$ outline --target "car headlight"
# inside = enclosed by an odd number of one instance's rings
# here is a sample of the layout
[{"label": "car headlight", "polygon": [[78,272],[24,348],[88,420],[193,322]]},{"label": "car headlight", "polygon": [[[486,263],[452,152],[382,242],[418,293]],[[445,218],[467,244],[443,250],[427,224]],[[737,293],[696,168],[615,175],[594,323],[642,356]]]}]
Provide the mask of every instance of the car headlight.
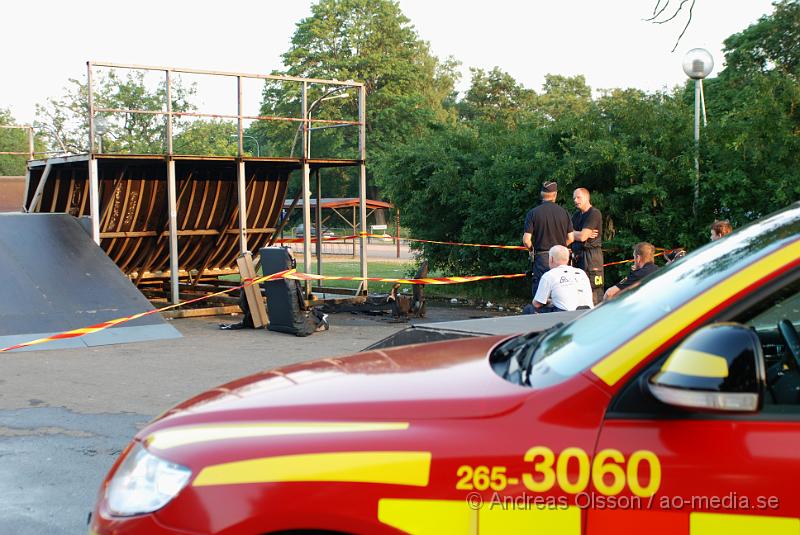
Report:
[{"label": "car headlight", "polygon": [[106,499],[108,507],[112,514],[119,516],[128,516],[153,512],[163,507],[185,487],[191,476],[191,470],[183,466],[161,459],[147,451],[141,444],[137,443],[130,451],[115,473],[106,490]]}]

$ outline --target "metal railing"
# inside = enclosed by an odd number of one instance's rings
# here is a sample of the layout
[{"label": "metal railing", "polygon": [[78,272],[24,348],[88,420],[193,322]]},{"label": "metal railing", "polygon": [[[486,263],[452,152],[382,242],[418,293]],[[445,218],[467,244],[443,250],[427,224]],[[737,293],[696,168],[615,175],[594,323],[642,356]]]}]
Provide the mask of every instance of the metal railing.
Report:
[{"label": "metal railing", "polygon": [[[359,159],[364,160],[363,149],[365,142],[364,84],[358,82],[284,76],[181,68],[98,62],[88,61],[87,66],[87,75],[89,118],[89,146],[91,155],[98,153],[96,140],[97,132],[95,115],[99,113],[117,113],[166,116],[165,155],[170,156],[174,155],[173,144],[173,127],[176,118],[189,117],[217,119],[237,119],[238,158],[244,157],[244,140],[245,134],[244,121],[248,120],[290,122],[298,123],[303,132],[303,152],[300,159],[305,160],[310,157],[310,130],[337,127],[359,127]],[[155,110],[116,108],[107,108],[95,105],[94,71],[98,68],[164,72],[165,90],[165,109]],[[237,78],[237,114],[216,114],[173,110],[172,99],[173,74],[205,75]],[[242,83],[246,78],[301,84],[301,109],[298,117],[287,117],[263,115],[248,115],[243,113],[242,90]],[[348,88],[356,88],[358,92],[358,121],[311,118],[310,114],[315,105],[333,92]],[[317,84],[334,87],[308,106],[308,98],[309,84]],[[313,128],[311,122],[325,126]]]}]

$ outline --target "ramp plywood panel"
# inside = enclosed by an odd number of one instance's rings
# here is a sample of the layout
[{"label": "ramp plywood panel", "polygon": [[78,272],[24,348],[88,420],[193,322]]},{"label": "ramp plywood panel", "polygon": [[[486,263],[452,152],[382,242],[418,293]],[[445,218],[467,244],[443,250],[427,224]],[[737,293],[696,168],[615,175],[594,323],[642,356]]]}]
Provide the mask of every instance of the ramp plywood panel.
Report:
[{"label": "ramp plywood panel", "polygon": [[[98,159],[101,247],[125,274],[137,276],[141,273],[166,272],[169,268],[169,250],[166,167],[164,159]],[[176,160],[177,221],[178,225],[178,257],[181,271],[199,273],[214,270],[236,270],[236,257],[240,254],[236,163],[232,161],[198,160]],[[293,167],[283,162],[248,161],[245,166],[248,249],[254,251],[266,246],[273,234],[284,202],[289,174]],[[43,192],[40,212],[63,212],[77,217],[90,215],[88,165],[85,160],[61,163],[54,163]],[[27,193],[29,201],[43,172],[40,166],[31,168],[31,182]]]},{"label": "ramp plywood panel", "polygon": [[[109,320],[153,309],[150,303],[94,242],[75,218],[66,214],[9,214],[0,214],[0,270],[5,280],[0,307],[0,348],[61,332],[89,326]],[[35,350],[62,347],[75,347],[179,337],[179,333],[156,313],[85,337],[54,342],[30,348]]]}]

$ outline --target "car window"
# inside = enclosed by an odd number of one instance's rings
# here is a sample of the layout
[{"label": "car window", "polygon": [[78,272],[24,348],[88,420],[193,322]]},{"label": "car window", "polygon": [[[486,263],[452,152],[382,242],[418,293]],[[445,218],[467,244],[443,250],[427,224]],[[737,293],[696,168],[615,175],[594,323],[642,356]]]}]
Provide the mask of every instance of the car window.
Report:
[{"label": "car window", "polygon": [[797,285],[793,285],[785,290],[773,296],[764,308],[759,310],[757,314],[747,319],[746,323],[757,331],[762,332],[776,329],[777,323],[783,319],[788,319],[796,328],[800,323],[800,292],[797,291]]},{"label": "car window", "polygon": [[738,315],[735,320],[746,324],[755,330],[761,344],[766,373],[765,381],[764,404],[765,409],[781,407],[797,410],[800,406],[800,346],[798,346],[798,327],[800,327],[800,280],[795,279],[792,283],[771,293],[757,304]]},{"label": "car window", "polygon": [[721,284],[745,267],[796,240],[800,232],[800,205],[796,205],[756,223],[745,227],[723,239],[709,244],[667,267],[662,268],[638,287],[622,292],[616,299],[605,303],[551,334],[543,340],[535,357],[529,384],[534,387],[545,387],[562,381],[591,366],[662,318],[711,288]]}]

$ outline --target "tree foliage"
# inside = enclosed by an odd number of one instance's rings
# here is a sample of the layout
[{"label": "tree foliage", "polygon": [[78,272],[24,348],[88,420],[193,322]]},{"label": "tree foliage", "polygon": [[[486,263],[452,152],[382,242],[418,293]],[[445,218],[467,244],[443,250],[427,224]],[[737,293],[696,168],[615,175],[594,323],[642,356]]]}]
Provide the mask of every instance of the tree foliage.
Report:
[{"label": "tree foliage", "polygon": [[[21,152],[25,153],[30,149],[29,144],[28,131],[24,129],[10,128],[0,128],[0,152]],[[0,155],[0,176],[25,176],[26,168],[27,155]],[[9,110],[0,108],[0,126],[15,126],[19,124],[14,118]],[[37,158],[42,157],[45,150],[45,145],[40,136],[36,135],[34,138],[34,150]]]},{"label": "tree foliage", "polygon": [[779,207],[800,199],[800,72],[800,2],[785,0],[775,4],[775,11],[739,33],[733,35],[725,41],[726,69],[707,84],[708,110],[711,119],[703,147],[703,165],[707,170],[702,184],[706,211],[731,220],[736,226],[767,214]]},{"label": "tree foliage", "polygon": [[[426,133],[431,121],[446,121],[455,119],[452,103],[456,63],[451,60],[442,62],[432,55],[428,44],[419,38],[413,26],[394,0],[321,0],[311,7],[311,15],[298,23],[289,50],[282,56],[287,69],[280,74],[316,78],[359,81],[365,84],[367,96],[367,125],[370,183],[374,185],[371,174],[381,175],[385,161],[391,161],[396,147]],[[315,132],[312,138],[313,155],[326,156],[353,157],[357,155],[357,131],[354,127]],[[300,116],[300,94],[298,88],[282,83],[267,83],[264,89],[261,114],[272,116]],[[298,131],[296,124],[288,123],[281,126],[259,122],[248,132],[258,136],[263,145],[287,155]],[[357,94],[349,90],[348,98],[332,102],[318,101],[313,116],[317,118],[357,120]],[[338,194],[354,194],[357,186],[343,173],[333,186]],[[308,97],[309,106],[326,95],[331,88],[312,85]],[[299,140],[294,153],[299,154]]]},{"label": "tree foliage", "polygon": [[521,114],[526,114],[534,108],[536,96],[534,91],[523,87],[509,74],[496,67],[489,71],[474,68],[470,69],[471,75],[471,86],[457,105],[460,118],[469,121],[481,120],[498,122],[503,124],[516,122]]}]

